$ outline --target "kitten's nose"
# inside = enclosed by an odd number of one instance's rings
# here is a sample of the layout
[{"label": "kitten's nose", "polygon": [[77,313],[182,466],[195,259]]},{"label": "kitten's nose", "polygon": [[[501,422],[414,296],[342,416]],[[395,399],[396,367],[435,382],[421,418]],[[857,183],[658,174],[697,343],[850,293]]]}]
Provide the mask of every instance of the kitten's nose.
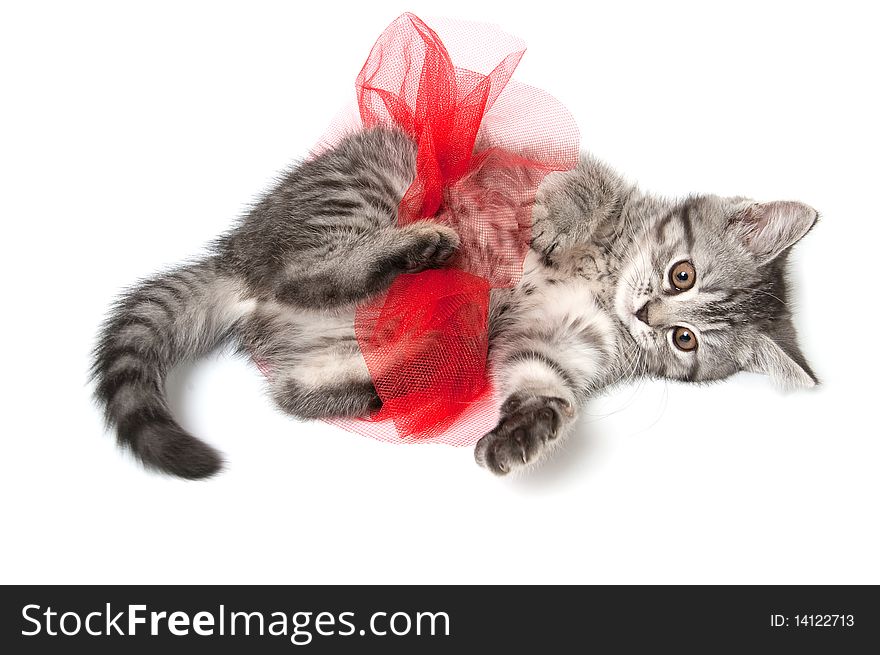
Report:
[{"label": "kitten's nose", "polygon": [[645,324],[650,325],[648,321],[648,308],[649,302],[646,302],[639,310],[635,312],[636,318]]}]

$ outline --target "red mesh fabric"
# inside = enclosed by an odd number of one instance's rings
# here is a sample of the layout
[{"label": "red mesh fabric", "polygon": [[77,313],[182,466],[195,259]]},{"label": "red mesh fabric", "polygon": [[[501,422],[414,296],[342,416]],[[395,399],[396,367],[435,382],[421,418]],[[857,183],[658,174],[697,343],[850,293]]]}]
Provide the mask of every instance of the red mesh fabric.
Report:
[{"label": "red mesh fabric", "polygon": [[358,340],[383,406],[374,419],[391,419],[400,435],[413,438],[430,438],[447,429],[469,403],[487,391],[488,383],[485,373],[488,345],[488,281],[455,268],[399,276],[382,301],[371,302],[358,311],[356,325]]},{"label": "red mesh fabric", "polygon": [[405,224],[436,214],[441,205],[444,189],[471,170],[475,142],[483,117],[506,85],[523,54],[523,49],[510,53],[487,75],[455,67],[446,48],[436,33],[413,14],[404,14],[389,26],[374,46],[356,81],[358,104],[364,126],[395,125],[414,138],[418,146],[416,177],[400,203],[399,222]]},{"label": "red mesh fabric", "polygon": [[[467,446],[494,427],[498,413],[487,370],[489,296],[491,288],[512,287],[518,282],[531,237],[531,211],[537,189],[547,172],[571,169],[577,162],[578,142],[577,129],[563,105],[539,89],[508,83],[524,52],[523,43],[492,26],[446,22],[447,47],[436,33],[413,14],[403,14],[379,37],[356,81],[360,127],[397,126],[411,136],[418,146],[416,176],[398,208],[400,225],[430,218],[455,228],[462,242],[450,268],[400,276],[385,294],[357,308],[355,329],[358,342],[384,407],[368,420],[331,420],[348,429],[383,440],[403,442],[440,442]],[[323,144],[327,147],[358,122],[340,117]],[[471,68],[455,67],[451,53]]]}]

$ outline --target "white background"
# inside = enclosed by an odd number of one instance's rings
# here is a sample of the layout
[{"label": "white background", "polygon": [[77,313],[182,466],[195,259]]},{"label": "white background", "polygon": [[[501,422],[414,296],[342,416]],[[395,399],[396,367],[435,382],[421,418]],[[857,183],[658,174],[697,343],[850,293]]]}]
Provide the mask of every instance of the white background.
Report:
[{"label": "white background", "polygon": [[[26,583],[636,582],[880,583],[878,520],[877,352],[878,173],[877,20],[859,3],[590,3],[390,2],[371,1],[345,8],[340,2],[144,3],[4,3],[0,25],[0,206],[3,274],[0,581]],[[381,29],[406,8],[426,17],[441,15],[497,22],[530,45],[515,79],[547,89],[567,105],[581,126],[583,145],[650,189],[672,195],[701,191],[807,201],[821,211],[824,219],[796,251],[797,311],[804,350],[825,384],[814,392],[781,394],[762,376],[744,375],[707,389],[655,382],[621,390],[590,406],[577,436],[542,469],[515,479],[497,479],[475,466],[468,448],[386,445],[318,423],[299,423],[276,412],[262,394],[261,375],[245,361],[219,357],[173,376],[169,390],[182,423],[227,454],[229,468],[214,480],[193,484],[146,473],[118,451],[91,402],[85,374],[96,328],[112,296],[135,279],[191,255],[230,224],[287,163],[306,154],[339,108],[353,97],[353,79]]]}]

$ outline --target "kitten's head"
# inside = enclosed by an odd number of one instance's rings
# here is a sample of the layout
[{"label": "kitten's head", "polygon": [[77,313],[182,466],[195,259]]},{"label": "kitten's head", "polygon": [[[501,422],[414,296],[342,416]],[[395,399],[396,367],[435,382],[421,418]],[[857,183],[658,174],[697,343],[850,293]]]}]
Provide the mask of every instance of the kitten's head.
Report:
[{"label": "kitten's head", "polygon": [[648,374],[688,381],[718,380],[739,371],[764,372],[786,387],[809,387],[818,382],[798,346],[788,304],[785,270],[789,249],[808,232],[818,218],[815,210],[799,202],[756,203],[745,199],[700,195],[646,217],[632,248],[631,257],[621,274],[615,297],[615,312],[642,349]]}]

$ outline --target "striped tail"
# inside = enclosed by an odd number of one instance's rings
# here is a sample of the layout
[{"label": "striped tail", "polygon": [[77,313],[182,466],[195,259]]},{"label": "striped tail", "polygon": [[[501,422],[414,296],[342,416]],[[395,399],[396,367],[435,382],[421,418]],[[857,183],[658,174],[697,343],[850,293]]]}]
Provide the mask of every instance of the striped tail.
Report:
[{"label": "striped tail", "polygon": [[115,303],[100,332],[91,371],[97,401],[102,405],[108,425],[115,429],[119,444],[128,449],[148,467],[184,478],[195,479],[209,477],[222,468],[222,457],[216,450],[185,431],[173,418],[165,396],[165,377],[173,365],[205,355],[230,337],[248,310],[249,304],[240,283],[220,273],[214,259],[205,259],[153,277],[126,291]]}]

